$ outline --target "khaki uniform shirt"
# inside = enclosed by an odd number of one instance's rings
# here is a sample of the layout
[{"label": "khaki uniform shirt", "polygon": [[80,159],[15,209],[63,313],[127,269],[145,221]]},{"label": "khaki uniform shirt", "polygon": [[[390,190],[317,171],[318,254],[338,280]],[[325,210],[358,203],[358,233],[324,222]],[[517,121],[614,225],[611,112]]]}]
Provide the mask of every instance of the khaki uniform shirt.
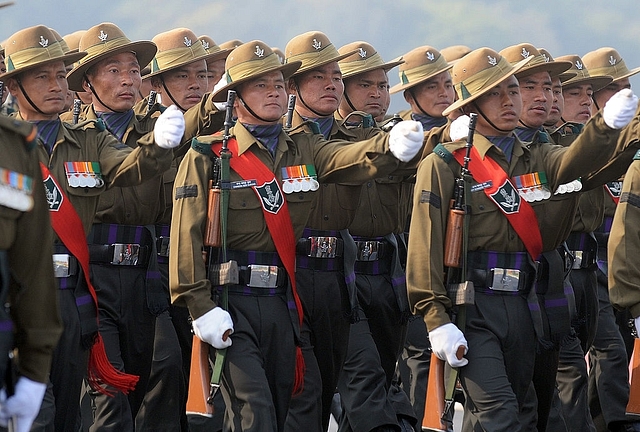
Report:
[{"label": "khaki uniform shirt", "polygon": [[[192,149],[187,152],[177,173],[170,250],[170,287],[173,301],[188,306],[192,317],[196,319],[216,306],[211,299],[211,286],[202,257],[203,236],[206,219],[208,181],[211,176],[212,164],[210,157]],[[301,133],[288,136],[285,132],[281,133],[274,158],[240,123],[230,131],[237,138],[239,153],[250,151],[259,157],[262,162],[273,171],[278,182],[282,182],[282,167],[310,164],[315,166],[319,182],[363,182],[396,168],[399,162],[388,150],[388,138],[386,134],[378,134],[369,140],[356,143],[341,141],[325,141],[321,135]],[[275,252],[275,248],[264,218],[262,206],[252,188],[230,190],[227,242],[229,249],[237,250]],[[307,222],[315,192],[285,193],[295,237],[299,238]],[[198,138],[200,142],[208,143],[222,140],[221,135]],[[241,178],[232,170],[230,181],[237,181]]]},{"label": "khaki uniform shirt", "polygon": [[25,141],[25,136],[29,135],[32,125],[0,117],[0,168],[27,176],[32,179],[34,205],[30,211],[20,211],[10,207],[12,203],[0,201],[0,250],[7,250],[11,274],[9,300],[11,317],[14,324],[15,340],[19,355],[19,373],[32,380],[43,383],[47,381],[52,359],[52,353],[62,331],[62,325],[53,270],[53,233],[50,223],[49,209],[45,196],[37,151],[29,148]]},{"label": "khaki uniform shirt", "polygon": [[[446,293],[443,257],[445,231],[448,217],[448,204],[453,195],[456,176],[460,174],[460,166],[454,159],[448,164],[435,153],[422,160],[418,170],[409,243],[407,274],[409,300],[415,314],[422,314],[429,330],[450,322],[447,311],[452,305]],[[474,138],[474,144],[481,156],[490,155],[510,177],[541,171],[545,171],[550,190],[555,191],[558,185],[567,183],[598,169],[616,152],[622,151],[615,146],[620,132],[608,128],[599,113],[585,127],[583,134],[584,139],[568,148],[546,144],[531,144],[526,146],[516,139],[510,163],[500,150],[478,133]],[[468,251],[525,252],[525,246],[498,207],[485,194],[483,190],[471,193],[470,200],[471,211],[468,236]],[[537,217],[543,243],[543,251],[551,251],[566,239],[572,228],[576,199],[571,197],[561,197],[554,195],[550,199],[531,203]],[[460,141],[445,145],[450,152],[464,146],[464,142]]]}]

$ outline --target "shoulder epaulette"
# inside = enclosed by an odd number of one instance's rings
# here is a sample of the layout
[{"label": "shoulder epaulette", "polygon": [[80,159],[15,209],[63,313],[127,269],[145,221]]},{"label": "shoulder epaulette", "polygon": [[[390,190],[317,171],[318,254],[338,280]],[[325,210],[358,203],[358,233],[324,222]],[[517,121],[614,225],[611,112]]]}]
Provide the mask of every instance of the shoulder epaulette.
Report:
[{"label": "shoulder epaulette", "polygon": [[349,113],[345,118],[341,120],[341,124],[352,127],[354,126],[348,124],[349,119],[353,116],[361,116],[361,121],[355,125],[365,128],[373,128],[376,124],[372,116],[366,112],[360,111],[354,111]]},{"label": "shoulder epaulette", "polygon": [[106,129],[102,120],[103,119],[85,119],[76,123],[62,122],[65,127],[71,130],[77,130],[96,129],[102,131]]},{"label": "shoulder epaulette", "polygon": [[205,136],[194,137],[191,142],[191,148],[197,152],[206,156],[213,157],[215,156],[211,148],[212,144],[223,141],[223,137],[222,133],[215,133],[217,134]]},{"label": "shoulder epaulette", "polygon": [[440,157],[448,164],[453,160],[453,156],[451,152],[447,149],[445,147],[442,143],[440,143],[433,149],[433,153],[434,153]]},{"label": "shoulder epaulette", "polygon": [[28,122],[5,116],[0,116],[0,127],[4,129],[20,135],[24,137],[25,141],[25,145],[28,150],[32,150],[36,146],[37,128],[33,124]]},{"label": "shoulder epaulette", "polygon": [[633,158],[633,160],[640,160],[640,150],[638,150],[635,154]]}]

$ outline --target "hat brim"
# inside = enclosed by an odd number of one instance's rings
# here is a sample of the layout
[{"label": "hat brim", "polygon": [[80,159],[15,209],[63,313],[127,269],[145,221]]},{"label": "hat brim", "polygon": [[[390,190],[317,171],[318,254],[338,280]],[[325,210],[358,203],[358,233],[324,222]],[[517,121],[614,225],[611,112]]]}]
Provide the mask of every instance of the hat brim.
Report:
[{"label": "hat brim", "polygon": [[440,69],[430,74],[420,78],[412,82],[404,84],[399,83],[389,89],[390,94],[394,94],[404,90],[406,90],[424,82],[432,78],[441,73],[452,69],[453,64],[447,64],[447,66]]},{"label": "hat brim", "polygon": [[0,79],[5,80],[14,76],[33,69],[39,66],[52,63],[61,61],[67,66],[76,62],[86,56],[87,52],[69,52],[62,56],[50,58],[46,60],[13,70],[0,75]]},{"label": "hat brim", "polygon": [[613,82],[613,78],[609,76],[599,76],[595,77],[589,77],[577,79],[572,82],[573,78],[562,84],[563,89],[572,87],[578,85],[591,84],[593,92],[600,90],[608,85]]},{"label": "hat brim", "polygon": [[537,73],[542,72],[548,72],[551,77],[556,77],[569,70],[572,66],[571,62],[557,61],[546,63],[542,63],[532,66],[524,68],[517,73],[516,76],[517,78],[524,77]]},{"label": "hat brim", "polygon": [[[353,50],[353,51],[334,57],[325,60],[319,63],[316,63],[312,65],[307,66],[303,68],[299,68],[291,77],[298,76],[305,72],[310,71],[334,62],[338,62],[343,59],[350,56],[359,50]],[[303,63],[300,61],[301,65]]]},{"label": "hat brim", "polygon": [[397,61],[393,61],[385,63],[381,65],[373,66],[363,69],[357,71],[352,73],[343,74],[342,78],[345,79],[351,78],[360,75],[374,70],[383,69],[387,73],[392,69],[399,65],[404,63],[404,60],[399,60]]},{"label": "hat brim", "polygon": [[443,111],[442,116],[444,117],[470,103],[477,99],[510,77],[515,75],[534,58],[532,57],[528,57],[513,65],[510,70],[491,83],[487,83],[486,87],[467,98],[463,100],[459,99]]},{"label": "hat brim", "polygon": [[208,54],[179,63],[167,68],[150,73],[142,77],[144,81],[145,80],[152,77],[157,76],[161,74],[169,71],[174,70],[197,61],[204,60],[207,62],[222,59],[228,56],[228,52],[222,53],[227,55],[221,55],[219,52]]},{"label": "hat brim", "polygon": [[629,78],[629,77],[634,75],[640,73],[640,67],[638,67],[631,70],[627,73],[619,77],[614,78],[613,81],[614,82],[618,81],[622,79]]},{"label": "hat brim", "polygon": [[157,51],[157,47],[153,42],[147,41],[138,41],[125,44],[114,49],[98,54],[77,66],[67,74],[67,78],[70,90],[80,92],[84,91],[82,84],[87,70],[105,58],[125,52],[134,52],[142,69],[150,63],[154,57]]},{"label": "hat brim", "polygon": [[296,61],[264,70],[256,74],[244,77],[232,82],[217,90],[212,96],[214,102],[223,102],[227,100],[227,91],[235,88],[240,84],[263,76],[273,72],[281,71],[285,81],[290,78],[301,65],[301,61]]}]

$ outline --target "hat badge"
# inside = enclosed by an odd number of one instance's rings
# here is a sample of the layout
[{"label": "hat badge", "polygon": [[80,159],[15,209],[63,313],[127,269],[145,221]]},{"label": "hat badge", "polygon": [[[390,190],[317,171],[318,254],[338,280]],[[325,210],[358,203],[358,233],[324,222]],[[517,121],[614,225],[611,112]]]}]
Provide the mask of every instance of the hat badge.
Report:
[{"label": "hat badge", "polygon": [[39,44],[44,48],[46,48],[47,47],[49,43],[48,39],[45,39],[41,34]]},{"label": "hat badge", "polygon": [[613,66],[616,64],[617,60],[617,59],[612,56],[614,55],[611,55],[609,61],[610,65]]},{"label": "hat badge", "polygon": [[204,47],[205,50],[208,50],[209,48],[209,43],[206,41],[202,40],[201,42],[203,47]]},{"label": "hat badge", "polygon": [[192,46],[192,41],[188,38],[185,36],[184,38],[184,42],[185,46],[190,47]]},{"label": "hat badge", "polygon": [[493,66],[495,66],[497,65],[497,61],[496,57],[492,57],[488,55],[487,57],[488,59],[488,63]]},{"label": "hat badge", "polygon": [[100,41],[105,42],[107,40],[108,36],[108,35],[101,30],[100,33],[100,35],[98,37]]},{"label": "hat badge", "polygon": [[253,53],[258,57],[263,57],[264,55],[264,49],[261,49],[259,45],[256,45],[256,51]]},{"label": "hat badge", "polygon": [[312,47],[317,50],[321,49],[322,45],[322,43],[321,41],[317,41],[314,37]]},{"label": "hat badge", "polygon": [[580,61],[576,61],[575,65],[578,70],[582,70],[583,69],[583,65]]},{"label": "hat badge", "polygon": [[361,58],[366,58],[367,54],[366,50],[364,50],[364,49],[360,47],[358,53]]},{"label": "hat badge", "polygon": [[549,57],[546,54],[542,53],[542,56],[545,62],[545,63],[549,63],[550,61]]},{"label": "hat badge", "polygon": [[435,57],[435,56],[432,52],[428,51],[427,50],[426,56],[429,61],[434,61]]},{"label": "hat badge", "polygon": [[526,59],[527,58],[530,56],[530,52],[529,52],[524,48],[523,47],[521,54],[522,57]]}]

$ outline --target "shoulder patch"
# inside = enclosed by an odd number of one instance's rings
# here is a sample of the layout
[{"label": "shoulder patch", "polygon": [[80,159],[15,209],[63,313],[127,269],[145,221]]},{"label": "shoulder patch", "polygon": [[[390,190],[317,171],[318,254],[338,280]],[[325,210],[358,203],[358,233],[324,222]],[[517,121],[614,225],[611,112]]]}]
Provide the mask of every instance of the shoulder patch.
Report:
[{"label": "shoulder patch", "polygon": [[640,150],[638,150],[635,154],[633,158],[633,160],[640,160]]},{"label": "shoulder patch", "polygon": [[194,198],[198,196],[198,189],[197,185],[188,185],[184,186],[176,187],[174,200],[189,198],[191,197]]},{"label": "shoulder patch", "polygon": [[453,160],[453,156],[451,152],[445,148],[443,144],[441,143],[440,143],[434,148],[433,153],[434,153],[443,159],[447,164],[451,162]]},{"label": "shoulder patch", "polygon": [[421,193],[419,202],[422,204],[427,204],[431,205],[437,209],[441,209],[441,197],[430,191],[428,191],[422,190]]}]

